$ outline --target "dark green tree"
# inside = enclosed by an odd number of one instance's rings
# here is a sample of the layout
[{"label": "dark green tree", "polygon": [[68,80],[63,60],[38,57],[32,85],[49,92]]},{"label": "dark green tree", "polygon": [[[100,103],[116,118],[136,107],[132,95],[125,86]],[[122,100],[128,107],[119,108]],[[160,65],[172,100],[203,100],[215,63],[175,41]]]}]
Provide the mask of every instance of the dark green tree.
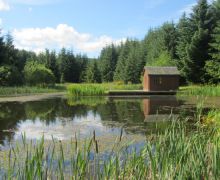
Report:
[{"label": "dark green tree", "polygon": [[182,77],[185,79],[187,75],[184,70],[185,64],[187,57],[187,48],[191,42],[192,37],[192,33],[193,31],[190,25],[190,21],[188,17],[187,19],[185,12],[182,17],[180,19],[178,24],[177,25],[177,34],[178,32],[177,43],[176,52],[177,56],[176,60],[176,64],[181,73]]},{"label": "dark green tree", "polygon": [[140,81],[141,72],[142,72],[144,67],[143,62],[142,50],[141,45],[139,42],[135,41],[133,43],[133,47],[130,51],[127,59],[126,64],[124,68],[125,68],[125,83],[139,83]]},{"label": "dark green tree", "polygon": [[213,33],[212,38],[213,40],[211,44],[210,42],[211,49],[210,47],[211,54],[210,52],[211,60],[207,61],[205,67],[206,72],[209,77],[209,82],[214,83],[219,83],[220,81],[220,20],[214,30],[214,35]]},{"label": "dark green tree", "polygon": [[126,73],[125,68],[127,62],[128,56],[128,55],[132,47],[131,46],[131,41],[127,39],[125,43],[121,45],[122,47],[121,52],[120,52],[116,66],[116,69],[114,73],[114,81],[121,81],[125,82],[125,71]]},{"label": "dark green tree", "polygon": [[[5,45],[3,36],[1,36],[0,37],[0,65],[4,64],[5,62],[5,54],[6,56],[5,49]],[[1,31],[0,30],[0,35],[1,35]]]},{"label": "dark green tree", "polygon": [[112,82],[117,62],[118,57],[116,49],[114,45],[113,44],[109,46],[108,46],[103,49],[102,50],[99,58],[100,60],[100,68],[102,77],[102,81],[105,82]]},{"label": "dark green tree", "polygon": [[206,62],[210,57],[208,51],[210,41],[211,37],[210,37],[212,25],[211,24],[213,19],[211,14],[210,7],[207,2],[206,0],[199,0],[197,5],[193,8],[193,12],[190,17],[190,23],[191,27],[194,31],[191,41],[187,46],[187,55],[184,62],[183,72],[184,72],[187,82],[197,83],[206,82],[205,70],[204,67]]},{"label": "dark green tree", "polygon": [[91,83],[101,83],[101,74],[98,68],[98,66],[96,60],[92,61],[90,61],[90,64],[89,62],[86,72],[86,82]]},{"label": "dark green tree", "polygon": [[178,36],[176,28],[174,23],[172,21],[171,23],[167,22],[163,24],[161,28],[162,28],[163,39],[164,45],[166,48],[166,50],[169,54],[171,58],[171,59],[175,59],[177,57],[176,53],[177,39]]}]

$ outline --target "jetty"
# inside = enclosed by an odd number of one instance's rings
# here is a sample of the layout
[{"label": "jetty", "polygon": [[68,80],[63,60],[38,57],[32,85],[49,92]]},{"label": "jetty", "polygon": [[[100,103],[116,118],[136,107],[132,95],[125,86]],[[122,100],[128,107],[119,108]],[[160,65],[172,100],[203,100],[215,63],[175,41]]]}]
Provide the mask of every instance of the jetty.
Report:
[{"label": "jetty", "polygon": [[115,90],[113,91],[109,91],[108,94],[110,96],[144,96],[159,95],[176,95],[177,91],[151,91],[135,90]]}]

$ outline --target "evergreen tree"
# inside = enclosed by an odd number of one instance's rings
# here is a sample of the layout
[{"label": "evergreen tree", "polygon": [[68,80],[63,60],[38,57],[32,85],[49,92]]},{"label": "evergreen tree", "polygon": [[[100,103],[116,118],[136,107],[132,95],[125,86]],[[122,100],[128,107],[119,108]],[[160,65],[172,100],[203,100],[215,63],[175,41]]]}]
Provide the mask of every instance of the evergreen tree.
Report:
[{"label": "evergreen tree", "polygon": [[121,52],[120,52],[116,66],[116,69],[114,73],[114,81],[125,81],[125,67],[127,63],[128,55],[131,49],[130,41],[127,39],[125,43],[125,44],[120,45],[122,46]]},{"label": "evergreen tree", "polygon": [[86,70],[88,63],[88,59],[87,55],[83,54],[85,55],[77,54],[75,58],[76,58],[76,62],[78,65],[78,78],[79,76],[78,82],[82,82],[86,81],[86,76],[85,78],[86,74]]},{"label": "evergreen tree", "polygon": [[181,73],[181,74],[185,79],[187,75],[184,71],[184,63],[186,62],[187,54],[187,48],[189,45],[191,41],[192,37],[192,30],[190,24],[189,18],[187,18],[185,12],[182,17],[181,17],[177,26],[177,30],[178,34],[177,43],[176,51],[177,55],[176,64]]},{"label": "evergreen tree", "polygon": [[140,81],[141,72],[142,72],[144,67],[143,63],[143,59],[141,49],[142,51],[140,43],[136,41],[133,41],[133,47],[130,51],[128,56],[125,68],[125,83],[139,83]]},{"label": "evergreen tree", "polygon": [[96,60],[95,61],[91,61],[88,65],[86,72],[86,82],[91,83],[101,83],[101,74],[98,68],[98,66]]},{"label": "evergreen tree", "polygon": [[166,47],[164,41],[164,37],[162,32],[160,28],[156,28],[158,29],[150,29],[145,37],[145,38],[143,42],[144,50],[146,54],[145,55],[145,62],[150,64],[151,63],[157,58],[159,57],[162,51],[166,50]]},{"label": "evergreen tree", "polygon": [[[4,64],[5,62],[5,45],[3,36],[0,36],[0,65]],[[1,30],[0,33],[1,35]]]},{"label": "evergreen tree", "polygon": [[211,78],[208,80],[212,83],[219,83],[220,81],[220,21],[219,21],[216,28],[215,27],[214,34],[212,36],[213,41],[214,42],[210,43],[211,48],[211,52],[210,55],[212,59],[206,62],[205,70],[206,70],[207,75]]},{"label": "evergreen tree", "polygon": [[177,38],[177,31],[174,23],[172,22],[173,23],[166,22],[168,23],[164,23],[162,27],[160,28],[162,28],[163,38],[164,46],[166,47],[166,51],[170,54],[171,59],[175,59],[176,58],[176,54]]},{"label": "evergreen tree", "polygon": [[191,26],[195,31],[190,43],[187,47],[187,56],[185,60],[183,70],[187,81],[189,82],[198,83],[205,82],[206,80],[204,66],[205,66],[205,62],[210,58],[208,53],[208,49],[210,40],[211,25],[209,24],[212,22],[212,18],[209,10],[209,6],[206,0],[199,0],[197,5],[193,8],[193,13],[191,14],[190,21]]},{"label": "evergreen tree", "polygon": [[6,57],[5,62],[5,64],[12,65],[16,65],[15,53],[15,49],[13,43],[13,38],[9,32],[7,35],[6,33],[5,46],[5,59]]},{"label": "evergreen tree", "polygon": [[102,77],[102,81],[107,82],[112,82],[116,66],[118,56],[114,45],[113,44],[110,46],[108,46],[101,51],[100,60],[100,65]]}]

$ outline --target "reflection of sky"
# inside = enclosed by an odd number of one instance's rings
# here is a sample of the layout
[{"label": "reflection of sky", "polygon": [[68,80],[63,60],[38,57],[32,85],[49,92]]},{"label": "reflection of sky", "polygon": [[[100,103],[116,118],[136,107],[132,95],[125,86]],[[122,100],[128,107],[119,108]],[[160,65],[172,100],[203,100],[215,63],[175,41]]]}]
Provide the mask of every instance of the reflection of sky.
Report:
[{"label": "reflection of sky", "polygon": [[53,123],[47,124],[46,121],[43,121],[38,118],[34,121],[32,120],[20,121],[17,125],[17,130],[14,137],[16,140],[21,138],[21,134],[25,134],[28,140],[29,139],[39,139],[44,135],[45,140],[50,140],[52,137],[56,139],[62,140],[66,140],[74,137],[75,133],[81,137],[91,137],[94,129],[97,135],[110,134],[119,134],[121,129],[117,128],[111,128],[103,125],[101,119],[100,115],[96,114],[95,114],[91,111],[89,111],[87,115],[87,116],[76,117],[72,118],[56,118],[56,119]]}]

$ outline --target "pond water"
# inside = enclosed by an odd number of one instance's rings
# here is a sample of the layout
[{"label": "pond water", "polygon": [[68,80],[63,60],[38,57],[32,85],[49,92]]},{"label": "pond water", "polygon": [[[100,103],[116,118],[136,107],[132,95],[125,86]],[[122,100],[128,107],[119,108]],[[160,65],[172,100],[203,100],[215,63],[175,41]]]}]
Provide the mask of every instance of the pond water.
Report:
[{"label": "pond water", "polygon": [[[0,102],[0,146],[6,146],[10,141],[21,140],[23,132],[28,139],[39,139],[44,135],[45,140],[51,140],[52,137],[59,140],[68,140],[75,137],[75,133],[80,138],[90,138],[95,130],[97,137],[108,136],[118,136],[123,130],[123,135],[137,135],[143,137],[147,134],[163,131],[171,121],[169,120],[177,118],[180,115],[185,113],[190,114],[195,110],[196,98],[184,99],[178,99],[174,96],[154,96],[141,98],[135,97],[94,97],[66,98],[65,96],[51,97],[47,99],[29,102]],[[206,107],[219,106],[220,99],[212,98],[214,99],[205,100]]]}]

